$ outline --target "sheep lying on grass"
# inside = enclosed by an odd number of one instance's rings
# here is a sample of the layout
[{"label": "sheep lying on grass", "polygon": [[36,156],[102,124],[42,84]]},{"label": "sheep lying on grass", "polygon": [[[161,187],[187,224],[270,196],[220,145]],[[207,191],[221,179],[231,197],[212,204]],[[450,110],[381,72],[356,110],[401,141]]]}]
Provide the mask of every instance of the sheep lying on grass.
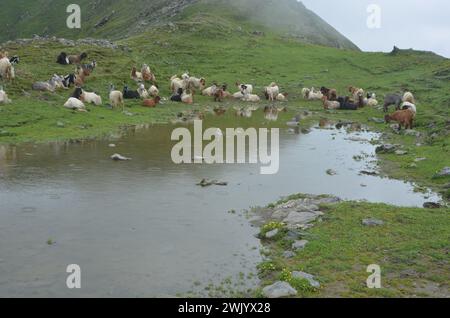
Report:
[{"label": "sheep lying on grass", "polygon": [[102,97],[92,92],[89,92],[83,91],[81,96],[81,100],[88,104],[93,104],[97,106],[103,105],[102,104]]},{"label": "sheep lying on grass", "polygon": [[156,82],[156,78],[155,76],[148,65],[146,64],[144,64],[141,70],[141,74],[144,81],[150,81],[154,83]]},{"label": "sheep lying on grass", "polygon": [[152,108],[157,106],[156,105],[160,102],[161,98],[158,96],[157,96],[152,99],[146,99],[143,101],[143,105],[144,107],[148,107]]},{"label": "sheep lying on grass", "polygon": [[149,93],[148,92],[145,88],[145,85],[144,84],[140,84],[138,89],[137,91],[140,97],[140,98],[147,99],[149,97]]},{"label": "sheep lying on grass", "polygon": [[81,111],[85,111],[85,107],[84,103],[80,100],[76,98],[72,97],[70,97],[66,102],[64,105],[64,107],[69,109]]},{"label": "sheep lying on grass", "polygon": [[277,101],[286,101],[288,96],[288,93],[279,93],[276,98]]},{"label": "sheep lying on grass", "polygon": [[218,88],[217,84],[214,83],[213,85],[203,90],[202,93],[203,96],[208,96],[213,97],[216,92]]},{"label": "sheep lying on grass", "polygon": [[138,91],[129,90],[128,86],[124,86],[123,93],[123,98],[126,99],[140,99],[141,97]]},{"label": "sheep lying on grass", "polygon": [[5,91],[4,91],[2,86],[0,86],[0,104],[7,104],[12,102],[8,97]]},{"label": "sheep lying on grass", "polygon": [[184,103],[189,104],[193,104],[193,95],[190,91],[190,93],[187,93],[186,91],[182,93],[181,97],[181,101]]},{"label": "sheep lying on grass", "polygon": [[340,107],[340,103],[337,101],[329,101],[327,96],[325,94],[322,98],[323,102],[323,105],[324,109],[328,110],[331,109],[339,109]]},{"label": "sheep lying on grass", "polygon": [[367,100],[366,98],[367,102],[367,106],[372,107],[374,107],[378,105],[378,100],[376,98],[376,94],[374,93],[368,93],[367,96]]},{"label": "sheep lying on grass", "polygon": [[243,101],[250,102],[258,102],[260,101],[260,97],[258,95],[254,94],[245,94],[243,98],[242,99]]},{"label": "sheep lying on grass", "polygon": [[56,81],[53,79],[49,80],[51,81],[43,82],[37,82],[32,84],[32,90],[41,91],[45,91],[54,92],[57,86]]},{"label": "sheep lying on grass", "polygon": [[314,87],[313,89],[312,87],[311,90],[309,90],[307,99],[310,100],[322,100],[323,96],[324,96],[321,91],[315,91]]},{"label": "sheep lying on grass", "polygon": [[153,97],[155,97],[159,95],[159,90],[157,86],[156,85],[152,85],[148,90],[149,95]]}]

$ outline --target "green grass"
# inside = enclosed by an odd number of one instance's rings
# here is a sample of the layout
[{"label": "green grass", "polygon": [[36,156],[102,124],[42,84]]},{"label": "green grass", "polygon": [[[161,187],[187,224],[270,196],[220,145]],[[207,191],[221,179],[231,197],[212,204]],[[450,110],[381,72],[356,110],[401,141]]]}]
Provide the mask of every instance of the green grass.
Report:
[{"label": "green grass", "polygon": [[[289,244],[282,236],[274,241],[266,240],[262,243],[270,249],[270,262],[263,263],[259,268],[265,270],[259,273],[264,286],[280,279],[290,282],[299,292],[299,297],[411,297],[415,296],[430,297],[448,297],[450,276],[448,269],[448,240],[450,236],[448,217],[450,209],[431,210],[415,208],[402,208],[379,204],[346,202],[327,207],[323,222],[318,223],[311,229],[307,231],[309,243],[304,250],[297,252],[294,258],[287,260],[281,256]],[[377,264],[382,268],[382,289],[368,289],[365,284],[369,274],[365,271],[370,264]],[[292,279],[290,272],[300,270],[315,275],[322,285],[318,290],[314,289],[304,282]],[[365,227],[360,222],[366,218],[376,218],[384,221],[385,225],[378,227]],[[427,286],[439,286],[435,291],[422,289]]]}]

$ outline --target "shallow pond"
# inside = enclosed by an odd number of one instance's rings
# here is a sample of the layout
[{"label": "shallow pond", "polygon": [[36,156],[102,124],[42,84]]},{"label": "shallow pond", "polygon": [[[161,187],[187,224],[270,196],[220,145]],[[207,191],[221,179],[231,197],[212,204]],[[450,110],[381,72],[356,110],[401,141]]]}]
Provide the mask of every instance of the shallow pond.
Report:
[{"label": "shallow pond", "polygon": [[[171,147],[170,136],[173,126],[158,126],[134,131],[116,140],[87,142],[78,144],[22,145],[18,147],[0,147],[0,296],[79,297],[104,296],[121,297],[148,297],[171,296],[192,291],[203,294],[208,283],[218,284],[230,278],[234,283],[230,288],[252,288],[257,281],[247,277],[255,272],[255,265],[260,261],[259,242],[254,236],[257,232],[239,212],[252,206],[265,205],[287,195],[296,193],[331,194],[347,199],[363,199],[373,202],[383,202],[406,206],[421,206],[425,201],[438,199],[435,195],[414,193],[412,184],[374,176],[360,175],[360,170],[375,170],[374,146],[367,141],[379,136],[366,132],[354,133],[333,129],[314,129],[308,134],[300,134],[288,129],[281,130],[280,147],[280,169],[277,175],[259,175],[260,165],[174,165],[170,158]],[[82,272],[82,289],[70,291],[66,286],[66,267],[70,264],[79,264]],[[215,186],[204,188],[195,185],[203,178],[215,179],[229,182],[228,186]],[[133,159],[126,162],[114,162],[109,158],[116,152]],[[326,174],[330,168],[337,174]],[[361,156],[362,160],[356,161],[353,156]],[[113,142],[117,148],[107,146]]]}]

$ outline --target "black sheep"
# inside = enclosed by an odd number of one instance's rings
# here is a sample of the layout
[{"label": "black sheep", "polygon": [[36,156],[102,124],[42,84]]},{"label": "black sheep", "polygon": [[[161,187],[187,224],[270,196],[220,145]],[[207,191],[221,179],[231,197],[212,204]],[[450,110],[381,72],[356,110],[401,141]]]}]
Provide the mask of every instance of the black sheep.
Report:
[{"label": "black sheep", "polygon": [[177,92],[177,94],[176,94],[171,97],[171,101],[178,102],[182,102],[182,100],[181,96],[183,93],[183,89],[181,88],[179,88]]},{"label": "black sheep", "polygon": [[69,88],[72,86],[70,85],[75,85],[75,81],[76,77],[75,74],[69,74],[64,77],[63,83],[64,87]]},{"label": "black sheep", "polygon": [[356,110],[358,109],[358,105],[351,102],[349,97],[343,97],[341,96],[337,98],[337,100],[340,104],[340,108],[338,109],[345,110]]},{"label": "black sheep", "polygon": [[61,52],[59,56],[58,54],[57,61],[57,63],[63,65],[69,65],[70,63],[67,57],[67,54],[65,52]]},{"label": "black sheep", "polygon": [[132,91],[128,89],[128,86],[125,86],[123,90],[123,97],[126,99],[139,99],[141,98],[140,94],[136,91]]},{"label": "black sheep", "polygon": [[81,100],[81,96],[83,93],[82,89],[78,87],[77,87],[74,92],[73,92],[71,97]]}]

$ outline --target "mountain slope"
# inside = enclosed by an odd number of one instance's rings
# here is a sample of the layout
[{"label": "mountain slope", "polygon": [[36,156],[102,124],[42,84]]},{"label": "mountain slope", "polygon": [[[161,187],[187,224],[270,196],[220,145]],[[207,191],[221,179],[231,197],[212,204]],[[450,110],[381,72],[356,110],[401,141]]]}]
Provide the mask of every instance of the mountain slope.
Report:
[{"label": "mountain slope", "polygon": [[290,37],[309,43],[354,50],[358,48],[314,13],[295,0],[133,0],[129,1],[121,0],[78,0],[82,13],[82,27],[79,31],[66,28],[66,6],[74,2],[70,0],[15,0],[0,10],[0,21],[4,22],[5,27],[0,34],[0,42],[21,37],[30,37],[34,34],[66,37],[70,38],[93,37],[105,37],[111,39],[125,38],[151,29],[156,25],[160,25],[171,22],[176,23],[194,20],[200,15],[206,14],[221,19],[225,19],[238,28],[243,28],[249,31],[257,31],[271,32]]}]

